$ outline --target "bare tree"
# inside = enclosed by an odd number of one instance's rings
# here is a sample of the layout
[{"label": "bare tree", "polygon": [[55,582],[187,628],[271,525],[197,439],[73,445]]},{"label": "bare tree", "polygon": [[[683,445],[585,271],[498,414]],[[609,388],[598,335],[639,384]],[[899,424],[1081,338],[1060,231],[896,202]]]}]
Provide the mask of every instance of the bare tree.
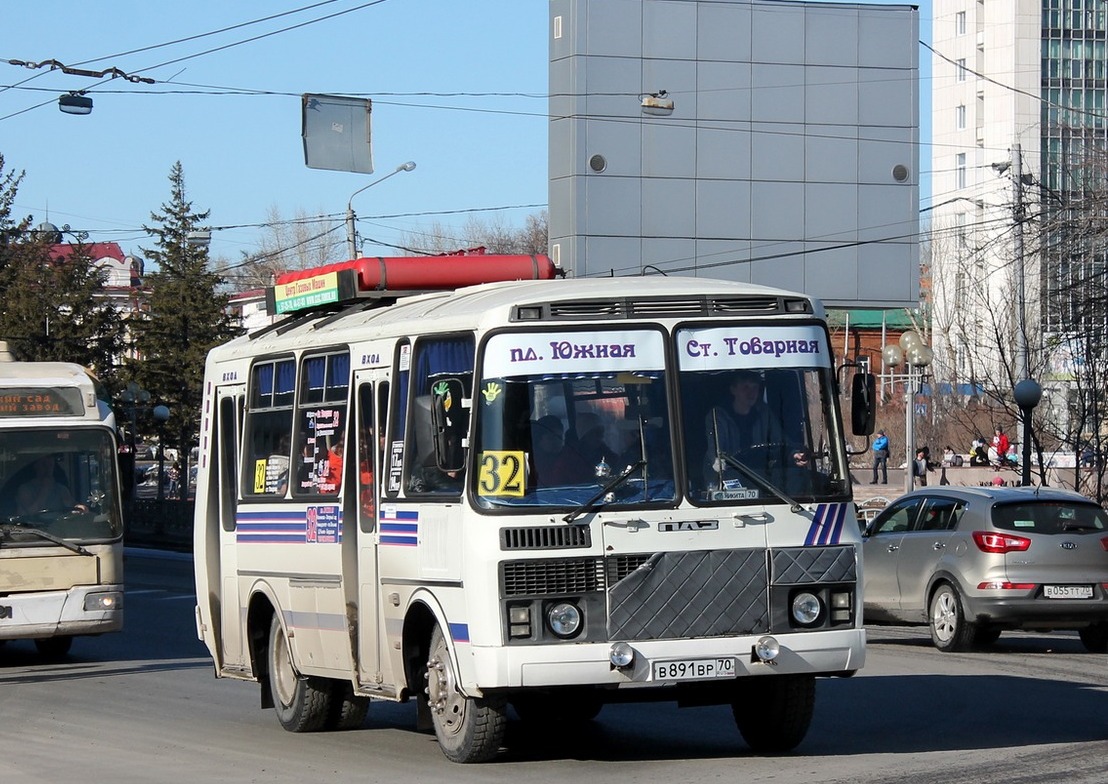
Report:
[{"label": "bare tree", "polygon": [[512,226],[499,216],[486,220],[471,216],[461,228],[445,226],[437,222],[422,230],[408,232],[404,238],[403,245],[429,255],[446,254],[483,247],[487,253],[500,254],[546,254],[548,245],[548,217],[546,211],[527,216],[524,227]]},{"label": "bare tree", "polygon": [[310,216],[300,209],[292,219],[284,219],[276,205],[267,210],[266,229],[257,250],[244,254],[240,262],[226,266],[223,271],[235,290],[242,291],[271,286],[276,276],[287,271],[320,266],[341,260],[343,256],[341,224],[322,216]]}]

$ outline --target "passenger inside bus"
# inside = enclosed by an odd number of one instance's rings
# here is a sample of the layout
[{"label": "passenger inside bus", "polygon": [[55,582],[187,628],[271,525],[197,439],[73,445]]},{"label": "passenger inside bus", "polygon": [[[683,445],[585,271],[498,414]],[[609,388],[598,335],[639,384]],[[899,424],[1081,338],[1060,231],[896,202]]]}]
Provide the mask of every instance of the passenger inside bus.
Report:
[{"label": "passenger inside bus", "polygon": [[54,455],[46,454],[34,460],[32,476],[20,485],[16,494],[16,513],[22,515],[34,514],[40,512],[75,510],[80,511],[87,511],[87,507],[76,503],[57,465]]},{"label": "passenger inside bus", "polygon": [[604,423],[598,414],[590,412],[577,413],[574,426],[553,468],[553,478],[557,484],[573,484],[592,483],[624,468],[619,452],[606,442]]},{"label": "passenger inside bus", "polygon": [[564,446],[564,428],[560,419],[553,415],[546,415],[530,423],[532,451],[531,460],[532,476],[531,485],[550,486],[556,484],[556,467]]}]

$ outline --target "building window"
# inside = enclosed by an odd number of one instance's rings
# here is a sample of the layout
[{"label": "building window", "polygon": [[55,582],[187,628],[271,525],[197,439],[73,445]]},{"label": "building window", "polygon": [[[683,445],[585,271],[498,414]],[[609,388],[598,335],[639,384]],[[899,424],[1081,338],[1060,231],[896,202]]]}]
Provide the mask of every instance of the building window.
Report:
[{"label": "building window", "polygon": [[956,187],[963,190],[967,185],[966,158],[966,153],[958,153],[956,156]]},{"label": "building window", "polygon": [[957,130],[964,130],[966,127],[966,105],[958,105],[955,110],[956,126]]},{"label": "building window", "polygon": [[955,16],[955,34],[960,36],[966,33],[966,11],[958,11]]},{"label": "building window", "polygon": [[956,237],[960,248],[964,248],[966,245],[966,214],[963,212],[958,212],[955,216]]},{"label": "building window", "polygon": [[966,58],[960,58],[956,61],[957,71],[957,82],[966,82]]}]

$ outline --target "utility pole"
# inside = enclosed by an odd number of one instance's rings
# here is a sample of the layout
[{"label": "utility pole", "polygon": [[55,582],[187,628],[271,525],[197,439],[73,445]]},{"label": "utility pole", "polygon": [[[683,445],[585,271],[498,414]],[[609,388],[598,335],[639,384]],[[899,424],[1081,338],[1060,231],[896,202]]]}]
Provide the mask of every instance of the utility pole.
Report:
[{"label": "utility pole", "polygon": [[1011,148],[1011,172],[1014,191],[1014,245],[1016,284],[1016,338],[1014,375],[1017,382],[1029,378],[1028,342],[1026,316],[1026,292],[1023,224],[1026,216],[1023,193],[1022,157],[1020,143],[1015,143]]}]

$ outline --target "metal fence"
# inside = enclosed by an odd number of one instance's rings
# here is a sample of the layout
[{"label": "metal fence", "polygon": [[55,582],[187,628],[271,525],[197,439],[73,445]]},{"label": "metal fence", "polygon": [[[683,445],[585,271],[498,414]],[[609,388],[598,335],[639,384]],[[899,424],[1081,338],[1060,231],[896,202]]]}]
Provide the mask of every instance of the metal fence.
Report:
[{"label": "metal fence", "polygon": [[195,505],[194,501],[141,499],[136,499],[132,501],[125,517],[125,543],[129,545],[179,551],[192,551],[193,518]]}]

